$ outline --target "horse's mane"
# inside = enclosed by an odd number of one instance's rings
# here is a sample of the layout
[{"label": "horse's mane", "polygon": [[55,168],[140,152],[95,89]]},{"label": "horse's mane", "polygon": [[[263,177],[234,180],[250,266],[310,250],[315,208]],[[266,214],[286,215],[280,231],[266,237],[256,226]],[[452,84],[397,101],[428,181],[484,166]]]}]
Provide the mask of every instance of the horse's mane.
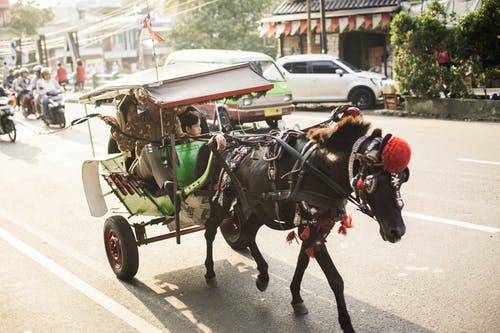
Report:
[{"label": "horse's mane", "polygon": [[328,128],[318,128],[310,129],[307,136],[310,140],[318,144],[320,148],[325,148],[331,151],[337,151],[350,149],[356,139],[366,134],[371,124],[370,122],[366,121],[360,116],[354,117],[349,116],[342,119],[334,125]]}]

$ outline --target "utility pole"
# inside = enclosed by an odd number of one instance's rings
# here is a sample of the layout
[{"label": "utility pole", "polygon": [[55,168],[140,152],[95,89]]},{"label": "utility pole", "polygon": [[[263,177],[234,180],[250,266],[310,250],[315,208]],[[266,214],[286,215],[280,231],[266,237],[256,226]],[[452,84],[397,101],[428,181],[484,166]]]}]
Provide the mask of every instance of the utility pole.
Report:
[{"label": "utility pole", "polygon": [[312,47],[311,24],[311,0],[307,0],[307,5],[306,3],[307,11],[307,36],[307,54],[311,54],[312,52]]},{"label": "utility pole", "polygon": [[321,23],[321,53],[326,54],[327,52],[327,46],[326,31],[325,12],[324,0],[320,0]]}]

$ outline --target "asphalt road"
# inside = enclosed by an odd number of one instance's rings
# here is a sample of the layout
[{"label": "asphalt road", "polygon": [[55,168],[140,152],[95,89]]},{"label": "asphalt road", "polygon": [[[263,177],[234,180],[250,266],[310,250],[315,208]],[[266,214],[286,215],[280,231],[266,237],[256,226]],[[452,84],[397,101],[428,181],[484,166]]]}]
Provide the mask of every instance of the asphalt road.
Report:
[{"label": "asphalt road", "polygon": [[[203,232],[184,236],[180,246],[169,240],[140,247],[140,268],[135,280],[127,284],[115,278],[107,263],[102,242],[103,218],[92,218],[88,211],[81,182],[82,160],[93,158],[86,124],[59,131],[49,131],[40,122],[17,115],[18,141],[12,144],[3,135],[0,139],[0,310],[0,332],[155,332],[340,332],[334,298],[322,272],[314,261],[310,264],[303,282],[303,297],[310,311],[308,315],[298,318],[293,315],[288,287],[292,276],[299,246],[285,243],[286,234],[262,228],[257,240],[270,267],[271,280],[267,292],[261,293],[255,287],[256,271],[254,261],[246,254],[232,251],[218,234],[214,251],[218,288],[207,289],[204,278],[204,243]],[[500,145],[500,124],[383,117],[368,114],[366,118],[376,127],[404,138],[412,145],[411,177],[402,190],[407,231],[401,242],[392,245],[381,239],[375,222],[350,208],[355,225],[346,237],[331,233],[327,246],[345,282],[345,293],[353,324],[358,332],[498,332],[500,328]],[[298,124],[304,127],[325,119],[327,112],[298,112],[286,118],[287,126]],[[105,154],[108,129],[98,120],[91,120],[96,154]],[[68,120],[84,115],[82,105],[67,104]]]}]

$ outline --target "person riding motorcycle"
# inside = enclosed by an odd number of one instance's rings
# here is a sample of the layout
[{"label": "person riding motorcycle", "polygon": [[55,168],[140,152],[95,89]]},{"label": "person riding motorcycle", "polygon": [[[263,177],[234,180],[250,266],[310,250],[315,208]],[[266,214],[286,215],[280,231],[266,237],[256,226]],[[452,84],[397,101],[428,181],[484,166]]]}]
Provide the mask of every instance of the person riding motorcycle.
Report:
[{"label": "person riding motorcycle", "polygon": [[33,106],[35,110],[35,112],[38,116],[41,114],[39,96],[37,92],[37,83],[41,78],[41,74],[42,66],[38,65],[34,65],[33,70],[34,76],[31,78],[30,83],[30,89],[31,93],[30,100],[32,96],[34,99]]},{"label": "person riding motorcycle", "polygon": [[29,92],[30,83],[30,79],[28,78],[29,72],[30,71],[26,68],[24,67],[19,70],[20,74],[20,76],[13,81],[13,89],[16,95],[16,106],[23,107],[25,102],[24,98]]},{"label": "person riding motorcycle", "polygon": [[44,119],[50,123],[53,122],[49,113],[49,98],[48,94],[53,93],[57,94],[62,91],[60,86],[57,81],[53,78],[51,78],[51,73],[50,68],[44,67],[41,71],[41,79],[38,80],[36,86],[38,97],[42,106],[42,110]]}]

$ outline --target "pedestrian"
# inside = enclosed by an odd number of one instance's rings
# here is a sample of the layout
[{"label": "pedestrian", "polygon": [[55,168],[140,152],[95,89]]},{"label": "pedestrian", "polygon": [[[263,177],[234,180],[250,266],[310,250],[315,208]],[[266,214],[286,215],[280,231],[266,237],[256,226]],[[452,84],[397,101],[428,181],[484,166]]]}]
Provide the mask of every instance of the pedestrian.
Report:
[{"label": "pedestrian", "polygon": [[10,66],[6,63],[8,62],[4,61],[3,66],[3,74],[2,81],[8,76],[9,72],[9,68]]},{"label": "pedestrian", "polygon": [[77,59],[76,75],[75,92],[78,91],[83,91],[86,77],[85,70],[85,68],[81,59]]},{"label": "pedestrian", "polygon": [[60,61],[57,64],[56,76],[56,80],[62,88],[66,91],[66,84],[68,84],[67,74],[66,70]]}]

